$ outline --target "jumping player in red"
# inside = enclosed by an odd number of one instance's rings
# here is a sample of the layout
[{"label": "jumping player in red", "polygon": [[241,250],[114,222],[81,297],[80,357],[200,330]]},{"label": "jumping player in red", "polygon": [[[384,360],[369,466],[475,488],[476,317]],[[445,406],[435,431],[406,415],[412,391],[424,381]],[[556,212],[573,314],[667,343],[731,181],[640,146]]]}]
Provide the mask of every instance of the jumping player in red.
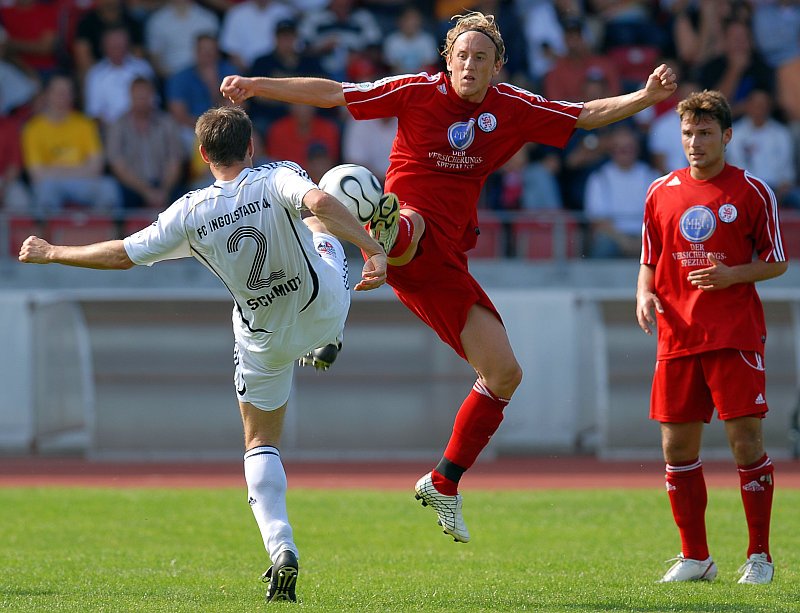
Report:
[{"label": "jumping player in red", "polygon": [[678,104],[683,147],[690,166],[664,176],[652,183],[646,199],[643,227],[643,245],[637,291],[636,317],[642,330],[650,335],[657,320],[658,346],[649,417],[660,422],[666,470],[666,486],[683,549],[661,582],[713,580],[718,570],[708,551],[705,522],[707,495],[699,453],[704,423],[710,422],[715,407],[723,422],[739,472],[742,497],[750,540],[739,583],[760,584],[771,583],[774,569],[769,550],[769,533],[773,491],[773,465],[764,450],[761,419],[766,415],[764,352],[766,333],[764,312],[754,283],[782,275],[788,266],[783,248],[775,195],[765,182],[725,162],[724,151],[732,136],[730,106],[720,91],[693,93]]},{"label": "jumping player in red", "polygon": [[345,106],[356,120],[398,116],[399,125],[386,178],[385,190],[398,196],[385,198],[368,226],[389,256],[388,281],[401,301],[475,369],[478,379],[456,415],[452,435],[439,465],[416,483],[416,497],[434,508],[445,532],[461,543],[470,539],[462,514],[458,483],[500,425],[504,409],[523,377],[501,320],[489,298],[468,271],[466,251],[475,246],[477,237],[477,200],[484,181],[528,141],[563,147],[576,128],[592,129],[618,121],[667,98],[676,89],[675,76],[665,64],[653,71],[643,89],[622,96],[583,103],[553,102],[509,84],[491,85],[506,59],[504,43],[493,17],[474,12],[455,18],[455,24],[447,34],[443,53],[448,71],[432,75],[424,73],[385,78],[375,82],[357,84],[302,77],[281,79],[226,77],[221,84],[222,94],[237,104],[253,96],[325,107]]}]

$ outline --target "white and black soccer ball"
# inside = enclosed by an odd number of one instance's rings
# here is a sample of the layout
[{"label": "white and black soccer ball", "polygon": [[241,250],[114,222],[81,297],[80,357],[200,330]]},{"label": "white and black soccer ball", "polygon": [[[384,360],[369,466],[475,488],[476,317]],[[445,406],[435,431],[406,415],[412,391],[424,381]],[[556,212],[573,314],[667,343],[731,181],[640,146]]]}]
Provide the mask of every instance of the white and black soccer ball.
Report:
[{"label": "white and black soccer ball", "polygon": [[367,224],[371,219],[380,202],[383,191],[382,185],[372,172],[360,165],[352,164],[342,164],[332,168],[323,175],[319,182],[319,188],[341,201],[362,224]]}]

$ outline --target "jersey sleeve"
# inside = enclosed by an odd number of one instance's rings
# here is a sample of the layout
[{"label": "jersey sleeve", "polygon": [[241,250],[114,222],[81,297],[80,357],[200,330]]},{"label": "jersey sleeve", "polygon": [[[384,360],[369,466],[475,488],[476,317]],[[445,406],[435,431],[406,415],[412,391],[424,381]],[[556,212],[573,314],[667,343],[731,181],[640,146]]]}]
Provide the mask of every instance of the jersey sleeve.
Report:
[{"label": "jersey sleeve", "polygon": [[645,201],[642,228],[642,248],[640,260],[640,264],[652,265],[656,265],[659,259],[662,249],[662,239],[660,229],[656,221],[654,199],[655,201],[654,188],[663,182],[663,178],[654,182],[650,187]]},{"label": "jersey sleeve", "polygon": [[780,262],[788,261],[784,249],[780,226],[777,200],[773,191],[765,182],[745,172],[745,177],[754,189],[754,196],[757,211],[753,229],[753,237],[755,244],[755,250],[761,260],[768,262]]},{"label": "jersey sleeve", "polygon": [[149,226],[125,238],[123,244],[129,258],[137,265],[151,265],[157,262],[172,259],[177,259],[191,256],[190,245],[183,221],[184,217],[184,198],[174,203],[158,216],[157,220]]},{"label": "jersey sleeve", "polygon": [[517,86],[504,83],[498,86],[498,91],[502,96],[516,100],[516,104],[521,106],[518,114],[520,131],[526,141],[562,148],[566,146],[575,129],[575,125],[585,103],[580,102],[552,101]]},{"label": "jersey sleeve", "polygon": [[346,82],[342,84],[343,90],[348,110],[355,119],[373,119],[398,116],[407,102],[411,93],[415,87],[429,85],[438,81],[442,75],[429,75],[425,72],[418,75],[402,75],[387,77],[373,82],[353,83]]},{"label": "jersey sleeve", "polygon": [[294,216],[299,216],[303,206],[303,197],[312,189],[316,189],[317,185],[313,182],[307,172],[299,164],[289,161],[273,163],[272,174],[270,180],[271,190],[273,194],[272,198],[275,204],[279,204],[288,210]]}]

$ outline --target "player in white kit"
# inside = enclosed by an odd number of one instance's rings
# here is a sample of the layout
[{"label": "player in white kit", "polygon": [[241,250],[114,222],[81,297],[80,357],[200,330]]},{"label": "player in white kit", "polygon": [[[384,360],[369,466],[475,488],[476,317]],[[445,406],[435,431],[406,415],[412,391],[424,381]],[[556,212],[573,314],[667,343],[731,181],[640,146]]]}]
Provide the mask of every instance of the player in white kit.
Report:
[{"label": "player in white kit", "polygon": [[295,588],[298,571],[298,555],[286,509],[286,478],[278,449],[295,362],[320,347],[339,342],[350,304],[346,259],[338,237],[353,243],[368,255],[356,291],[378,288],[386,280],[386,257],[384,251],[338,200],[317,188],[303,169],[293,162],[276,162],[252,168],[253,143],[251,119],[238,107],[222,107],[206,111],[195,125],[201,153],[216,180],[210,187],[188,193],[162,212],[152,225],[126,238],[83,246],[57,246],[32,235],[21,246],[18,260],[29,263],[55,263],[97,269],[124,269],[170,259],[195,257],[221,280],[233,297],[235,385],[244,427],[245,448],[244,467],[250,504],[273,566],[262,576],[268,583],[267,600],[296,600]]}]

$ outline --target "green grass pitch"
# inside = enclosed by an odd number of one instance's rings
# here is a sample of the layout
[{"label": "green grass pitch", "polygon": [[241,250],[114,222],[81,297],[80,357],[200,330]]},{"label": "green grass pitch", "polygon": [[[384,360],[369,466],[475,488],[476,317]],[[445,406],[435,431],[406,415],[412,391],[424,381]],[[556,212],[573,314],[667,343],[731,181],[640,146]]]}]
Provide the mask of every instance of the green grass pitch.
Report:
[{"label": "green grass pitch", "polygon": [[0,488],[0,611],[39,612],[238,612],[290,607],[315,611],[417,611],[664,612],[800,612],[800,490],[776,490],[772,544],[776,565],[775,582],[769,586],[738,586],[736,570],[744,560],[747,536],[738,491],[711,489],[709,496],[709,541],[720,572],[715,583],[662,585],[655,582],[668,566],[664,561],[680,551],[678,539],[663,491],[627,490],[465,491],[465,516],[474,541],[457,545],[439,531],[432,510],[421,508],[410,492],[289,489],[289,510],[301,556],[300,604],[263,603],[264,587],[257,577],[269,565],[243,489],[140,489]]}]

